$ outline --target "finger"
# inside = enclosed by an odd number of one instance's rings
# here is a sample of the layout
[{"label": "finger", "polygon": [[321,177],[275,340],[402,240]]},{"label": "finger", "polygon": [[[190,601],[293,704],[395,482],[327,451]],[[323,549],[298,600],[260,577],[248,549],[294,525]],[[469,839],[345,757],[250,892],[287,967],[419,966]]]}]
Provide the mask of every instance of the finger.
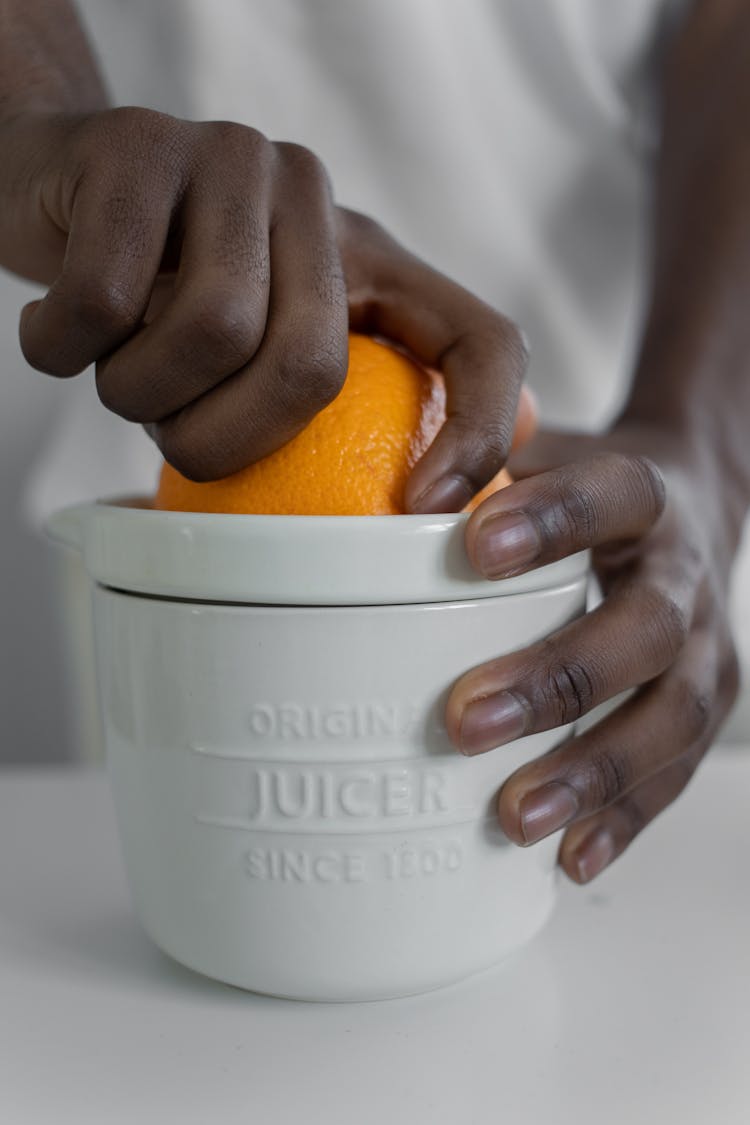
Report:
[{"label": "finger", "polygon": [[466,530],[466,549],[472,564],[484,576],[492,579],[516,574],[552,562],[579,551],[613,541],[639,538],[653,526],[663,511],[665,500],[664,482],[656,466],[648,458],[617,453],[602,453],[587,460],[577,461],[534,477],[518,481],[488,498],[469,519]]},{"label": "finger", "polygon": [[270,285],[269,227],[270,223],[270,149],[261,134],[236,126],[232,145],[233,161],[226,160],[230,126],[219,132],[224,160],[210,164],[211,146],[207,148],[209,171],[195,177],[182,201],[180,217],[183,233],[179,265],[170,300],[155,319],[97,365],[97,384],[101,400],[111,409],[128,420],[151,424],[175,413],[245,366],[257,352],[265,331]]},{"label": "finger", "polygon": [[570,724],[599,704],[636,685],[649,682],[672,664],[688,636],[695,599],[695,579],[686,561],[682,572],[678,564],[663,573],[659,559],[646,561],[634,574],[611,588],[606,599],[591,612],[548,637],[520,651],[507,654],[469,671],[454,684],[445,709],[449,736],[463,753],[471,755],[489,750],[522,736]]},{"label": "finger", "polygon": [[[515,449],[530,439],[536,428],[538,417],[536,400],[534,395],[526,386],[522,386],[520,393],[511,449]],[[504,466],[489,482],[484,488],[480,490],[464,508],[463,512],[474,512],[485,499],[500,488],[505,488],[513,482],[513,478]]]},{"label": "finger", "polygon": [[714,630],[695,630],[671,668],[590,729],[516,771],[503,786],[498,803],[500,822],[509,838],[522,845],[531,844],[576,821],[582,820],[617,802],[682,757],[688,748],[710,738],[729,708],[728,673],[720,677],[718,639]]},{"label": "finger", "polygon": [[[682,792],[703,757],[711,745],[736,698],[739,686],[739,663],[731,638],[727,635],[718,664],[715,705],[706,707],[707,698],[702,704],[700,694],[692,691],[692,702],[688,707],[699,735],[682,755],[598,812],[575,822],[565,833],[561,845],[559,859],[564,870],[575,882],[588,882],[619,856],[644,828]],[[708,718],[701,731],[701,720],[706,714]]]},{"label": "finger", "polygon": [[20,340],[25,359],[35,368],[62,378],[75,375],[128,338],[142,321],[166,245],[172,211],[173,193],[146,175],[137,178],[113,175],[84,178],[76,192],[62,271],[42,300],[27,305],[21,313]]},{"label": "finger", "polygon": [[209,393],[150,428],[168,461],[194,480],[209,480],[225,476],[268,454],[292,438],[321,409],[335,397],[345,380],[348,353],[346,292],[335,237],[334,216],[327,179],[320,163],[306,150],[294,145],[275,145],[279,160],[270,243],[271,276],[266,328],[261,345],[251,361]]},{"label": "finger", "polygon": [[527,345],[519,329],[504,316],[403,249],[370,220],[349,212],[339,211],[340,242],[349,291],[350,318],[353,329],[386,337],[408,349],[420,362],[443,373],[447,395],[447,419],[427,451],[413,468],[405,492],[406,509],[413,512],[443,512],[460,510],[501,468],[510,451],[520,389],[527,362]]},{"label": "finger", "polygon": [[643,783],[639,788],[599,814],[577,824],[565,834],[560,848],[559,863],[568,876],[577,883],[587,883],[609,866],[646,827],[682,793],[711,744],[707,738],[654,777]]}]

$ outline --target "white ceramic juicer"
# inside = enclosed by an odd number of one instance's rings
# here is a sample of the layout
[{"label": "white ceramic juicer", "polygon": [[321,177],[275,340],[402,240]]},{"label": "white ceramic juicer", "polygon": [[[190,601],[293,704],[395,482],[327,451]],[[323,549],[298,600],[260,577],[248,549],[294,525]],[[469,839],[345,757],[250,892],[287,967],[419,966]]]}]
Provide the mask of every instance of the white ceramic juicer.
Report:
[{"label": "white ceramic juicer", "polygon": [[529,940],[548,917],[555,898],[556,837],[525,850],[508,843],[497,824],[494,804],[503,781],[522,763],[549,750],[567,730],[544,732],[474,758],[465,758],[450,744],[443,727],[443,707],[452,682],[470,667],[539,639],[585,611],[588,559],[584,553],[518,577],[489,583],[475,575],[463,551],[464,516],[312,517],[193,514],[150,510],[144,503],[110,502],[84,505],[57,513],[49,523],[52,536],[80,550],[92,583],[99,685],[107,756],[127,871],[137,912],[152,939],[175,959],[200,972],[246,989],[297,999],[338,1001],[386,998],[433,989],[493,965]]}]

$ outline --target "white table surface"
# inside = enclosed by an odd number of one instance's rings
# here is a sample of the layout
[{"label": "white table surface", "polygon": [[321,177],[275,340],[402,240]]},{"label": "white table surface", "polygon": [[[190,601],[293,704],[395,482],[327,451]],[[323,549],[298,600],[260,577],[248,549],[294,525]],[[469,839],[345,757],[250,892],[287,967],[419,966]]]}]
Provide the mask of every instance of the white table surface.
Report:
[{"label": "white table surface", "polygon": [[5,1125],[194,1123],[431,1125],[511,1122],[515,1125],[678,1125],[748,1125],[750,1115],[750,750],[715,751],[685,794],[606,875],[584,890],[564,883],[558,910],[542,936],[514,960],[458,986],[406,1000],[354,1005],[303,1004],[261,997],[209,981],[177,965],[152,946],[131,912],[106,779],[100,772],[40,770],[0,772],[0,1121]]}]

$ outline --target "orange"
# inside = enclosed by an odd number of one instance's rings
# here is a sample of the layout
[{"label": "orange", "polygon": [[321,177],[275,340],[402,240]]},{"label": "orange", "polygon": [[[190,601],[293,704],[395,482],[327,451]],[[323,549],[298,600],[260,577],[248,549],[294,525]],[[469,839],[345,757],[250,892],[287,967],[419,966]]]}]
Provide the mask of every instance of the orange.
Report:
[{"label": "orange", "polygon": [[[403,513],[403,492],[410,470],[429,445],[445,418],[445,389],[441,376],[422,368],[393,348],[361,335],[349,335],[349,364],[346,381],[338,396],[287,444],[247,468],[220,480],[195,484],[165,462],[154,504],[159,509],[224,513],[369,515]],[[487,495],[511,481],[503,469],[468,507],[472,508]],[[518,420],[532,431],[536,422],[533,407],[524,394]]]}]

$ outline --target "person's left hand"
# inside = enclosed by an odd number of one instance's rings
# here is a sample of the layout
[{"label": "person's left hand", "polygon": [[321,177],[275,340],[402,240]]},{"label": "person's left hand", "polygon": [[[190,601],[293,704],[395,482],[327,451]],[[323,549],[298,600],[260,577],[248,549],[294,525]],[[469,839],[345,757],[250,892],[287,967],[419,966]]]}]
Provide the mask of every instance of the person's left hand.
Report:
[{"label": "person's left hand", "polygon": [[682,791],[712,742],[738,691],[738,667],[728,619],[726,588],[739,530],[730,489],[704,448],[654,427],[630,422],[600,436],[543,432],[508,463],[516,482],[483,502],[467,522],[466,547],[474,567],[487,578],[499,578],[520,573],[589,547],[604,601],[589,613],[540,642],[470,670],[454,685],[447,704],[446,723],[451,740],[465,754],[483,753],[519,737],[568,724],[629,687],[638,689],[594,726],[517,770],[505,783],[498,798],[499,820],[509,839],[526,846],[564,827],[558,861],[575,882],[587,883],[623,851],[637,834]]}]

